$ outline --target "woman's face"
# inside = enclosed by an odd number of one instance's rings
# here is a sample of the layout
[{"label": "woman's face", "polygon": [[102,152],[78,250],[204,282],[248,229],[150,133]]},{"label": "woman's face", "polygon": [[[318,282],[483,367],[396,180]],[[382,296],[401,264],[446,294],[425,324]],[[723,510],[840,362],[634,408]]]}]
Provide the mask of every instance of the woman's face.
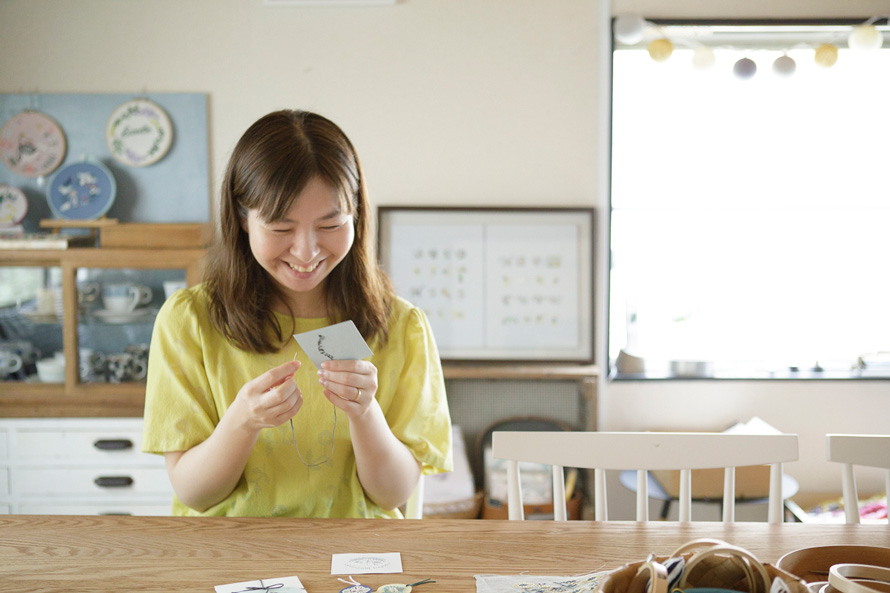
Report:
[{"label": "woman's face", "polygon": [[341,210],[339,194],[332,187],[318,178],[313,178],[302,191],[291,210],[281,221],[262,221],[255,210],[250,210],[242,226],[248,234],[251,251],[256,260],[268,273],[299,316],[308,317],[322,317],[326,315],[325,296],[326,279],[334,268],[344,259],[353,245],[355,232],[352,215]]}]

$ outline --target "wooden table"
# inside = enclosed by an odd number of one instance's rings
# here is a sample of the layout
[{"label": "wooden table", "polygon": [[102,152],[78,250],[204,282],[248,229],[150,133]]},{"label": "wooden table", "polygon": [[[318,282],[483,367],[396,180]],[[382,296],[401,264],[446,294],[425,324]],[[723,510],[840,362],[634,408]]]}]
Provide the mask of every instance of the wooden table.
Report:
[{"label": "wooden table", "polygon": [[627,562],[643,560],[648,553],[669,554],[679,545],[697,537],[717,537],[746,548],[764,561],[774,562],[784,553],[803,547],[831,544],[858,544],[890,547],[890,529],[885,525],[741,524],[652,522],[648,523],[575,521],[562,523],[547,521],[283,519],[143,517],[42,516],[0,515],[0,591],[141,591],[212,592],[214,585],[298,575],[309,593],[336,593],[346,586],[331,575],[331,553],[365,553],[400,552],[404,573],[393,575],[355,575],[358,581],[376,588],[385,583],[409,583],[429,578],[437,581],[415,589],[415,593],[475,593],[475,574],[571,575],[616,568]]}]

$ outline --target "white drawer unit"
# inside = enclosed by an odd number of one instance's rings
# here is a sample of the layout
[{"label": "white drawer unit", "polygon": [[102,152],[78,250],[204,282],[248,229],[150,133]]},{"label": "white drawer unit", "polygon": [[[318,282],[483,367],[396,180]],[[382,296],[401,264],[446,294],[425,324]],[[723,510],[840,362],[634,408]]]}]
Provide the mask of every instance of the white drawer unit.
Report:
[{"label": "white drawer unit", "polygon": [[170,511],[173,493],[162,456],[141,453],[142,418],[95,418],[33,419],[0,419],[0,513],[33,514],[112,514],[167,515]]},{"label": "white drawer unit", "polygon": [[[68,504],[60,501],[58,504],[42,503],[28,504],[30,503],[19,504],[18,514],[39,515],[128,515],[151,516],[170,516],[171,504],[129,503],[121,503],[114,501],[103,503],[86,503],[78,504],[74,503]],[[2,514],[2,506],[0,506],[0,514]]]}]

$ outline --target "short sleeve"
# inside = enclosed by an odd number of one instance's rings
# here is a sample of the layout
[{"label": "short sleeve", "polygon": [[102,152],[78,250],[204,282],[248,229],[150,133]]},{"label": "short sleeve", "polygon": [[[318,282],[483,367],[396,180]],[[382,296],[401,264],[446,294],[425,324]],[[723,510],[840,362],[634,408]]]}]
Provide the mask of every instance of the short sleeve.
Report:
[{"label": "short sleeve", "polygon": [[204,344],[202,322],[206,324],[206,314],[196,306],[195,289],[178,291],[165,301],[157,316],[152,334],[147,375],[142,447],[144,452],[157,453],[186,450],[208,439],[219,420],[204,365]]},{"label": "short sleeve", "polygon": [[412,306],[405,314],[404,321],[396,327],[400,330],[391,334],[388,339],[400,341],[398,350],[402,360],[396,377],[391,378],[397,382],[391,407],[386,412],[387,420],[394,435],[402,441],[422,464],[422,471],[426,474],[438,473],[452,470],[451,423],[442,368],[436,344],[426,316],[421,309]]}]

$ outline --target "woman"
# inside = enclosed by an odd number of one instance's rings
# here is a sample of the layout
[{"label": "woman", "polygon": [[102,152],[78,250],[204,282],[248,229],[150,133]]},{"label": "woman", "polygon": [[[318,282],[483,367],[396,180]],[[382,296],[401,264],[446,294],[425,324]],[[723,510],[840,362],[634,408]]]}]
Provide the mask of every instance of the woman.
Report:
[{"label": "woman", "polygon": [[[222,187],[219,236],[209,254],[204,284],[175,293],[161,308],[153,331],[146,396],[143,450],[164,455],[175,494],[173,512],[182,515],[343,517],[400,517],[399,508],[414,490],[421,474],[451,471],[450,420],[437,348],[424,313],[396,295],[375,260],[370,225],[371,212],[359,160],[350,141],[335,123],[311,112],[277,111],[258,120],[245,132],[233,151]],[[291,335],[352,319],[374,353],[368,360],[331,360],[316,369]]]}]

